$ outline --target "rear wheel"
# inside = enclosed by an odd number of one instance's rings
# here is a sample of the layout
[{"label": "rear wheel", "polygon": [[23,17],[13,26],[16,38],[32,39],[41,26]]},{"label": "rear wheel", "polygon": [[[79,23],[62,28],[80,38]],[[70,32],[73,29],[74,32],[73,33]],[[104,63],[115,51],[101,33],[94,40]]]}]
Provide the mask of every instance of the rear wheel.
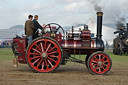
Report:
[{"label": "rear wheel", "polygon": [[33,41],[32,42],[29,46],[27,50],[26,57],[28,58],[26,58],[29,65],[32,69],[34,72],[50,72],[54,70],[59,66],[61,59],[62,54],[62,50],[60,46],[54,39],[50,38],[42,37],[40,37],[38,38]]},{"label": "rear wheel", "polygon": [[88,64],[87,62],[88,66],[89,71],[93,74],[97,74],[100,75],[105,74],[111,69],[112,63],[112,62],[109,56],[105,53],[101,51],[97,52],[96,52],[91,55],[88,60]]}]

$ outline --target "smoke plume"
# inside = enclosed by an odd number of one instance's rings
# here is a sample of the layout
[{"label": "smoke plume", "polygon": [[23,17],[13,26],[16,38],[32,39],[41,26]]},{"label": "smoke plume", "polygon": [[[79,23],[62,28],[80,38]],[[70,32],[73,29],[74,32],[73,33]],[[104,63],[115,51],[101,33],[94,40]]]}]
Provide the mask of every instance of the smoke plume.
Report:
[{"label": "smoke plume", "polygon": [[89,5],[93,6],[93,10],[97,12],[104,12],[104,17],[103,21],[104,19],[103,23],[114,24],[118,27],[122,26],[123,25],[127,22],[128,22],[127,17],[128,19],[128,6],[127,5],[128,1],[126,1],[123,3],[122,1],[118,0],[116,2],[113,0],[86,0],[91,4]]},{"label": "smoke plume", "polygon": [[117,30],[118,29],[123,26],[125,26],[123,25],[127,22],[126,21],[125,17],[119,17],[119,15],[116,19],[116,24],[115,25],[117,26]]},{"label": "smoke plume", "polygon": [[100,4],[102,0],[88,0],[90,4],[92,4],[94,8],[95,11],[97,12],[101,12],[102,10],[102,6],[101,8]]},{"label": "smoke plume", "polygon": [[102,10],[102,8],[96,4],[94,6],[96,12],[101,12]]}]

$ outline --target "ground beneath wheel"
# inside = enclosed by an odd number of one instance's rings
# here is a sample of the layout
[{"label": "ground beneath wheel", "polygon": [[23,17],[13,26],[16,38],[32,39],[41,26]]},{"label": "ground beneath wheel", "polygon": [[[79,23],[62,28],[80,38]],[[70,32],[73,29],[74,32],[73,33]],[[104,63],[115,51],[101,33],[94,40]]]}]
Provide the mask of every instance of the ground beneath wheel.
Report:
[{"label": "ground beneath wheel", "polygon": [[12,62],[11,60],[7,60],[3,62],[0,62],[0,85],[128,85],[128,66],[126,65],[113,63],[113,65],[114,65],[110,71],[107,75],[93,75],[88,72],[88,70],[85,65],[78,64],[74,63],[70,63],[70,62],[63,66],[61,65],[57,70],[52,73],[33,73],[31,69],[29,68],[27,64],[19,64],[19,67],[17,68],[13,68],[12,66]]}]

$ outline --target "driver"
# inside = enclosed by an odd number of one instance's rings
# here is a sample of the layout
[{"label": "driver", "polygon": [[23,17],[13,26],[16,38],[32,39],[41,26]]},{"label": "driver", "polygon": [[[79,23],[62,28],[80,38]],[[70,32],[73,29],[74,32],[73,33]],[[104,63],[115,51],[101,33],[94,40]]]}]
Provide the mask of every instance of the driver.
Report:
[{"label": "driver", "polygon": [[39,29],[41,29],[42,31],[43,27],[38,23],[37,19],[38,21],[38,15],[35,15],[34,18],[33,22],[34,26],[33,39],[34,39],[38,37],[38,32],[35,32]]}]

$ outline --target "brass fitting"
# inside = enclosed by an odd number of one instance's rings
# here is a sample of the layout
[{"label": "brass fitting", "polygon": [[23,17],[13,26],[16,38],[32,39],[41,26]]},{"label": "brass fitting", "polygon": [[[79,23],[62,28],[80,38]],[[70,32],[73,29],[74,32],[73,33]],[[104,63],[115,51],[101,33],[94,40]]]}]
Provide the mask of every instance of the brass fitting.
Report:
[{"label": "brass fitting", "polygon": [[97,16],[102,16],[103,14],[103,12],[97,12]]}]

